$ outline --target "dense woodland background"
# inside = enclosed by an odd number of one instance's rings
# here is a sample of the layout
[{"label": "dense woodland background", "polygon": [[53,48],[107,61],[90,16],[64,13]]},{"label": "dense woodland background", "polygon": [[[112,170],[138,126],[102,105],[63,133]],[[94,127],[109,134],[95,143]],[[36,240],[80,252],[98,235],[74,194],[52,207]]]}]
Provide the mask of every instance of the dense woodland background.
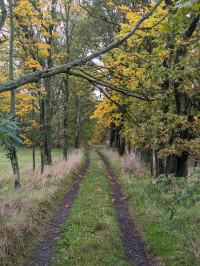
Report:
[{"label": "dense woodland background", "polygon": [[[48,1],[26,0],[5,2],[0,0],[0,29],[0,82],[1,144],[7,151],[7,155],[11,160],[15,177],[15,188],[21,185],[16,150],[24,142],[26,146],[33,149],[33,168],[35,167],[34,156],[36,147],[40,147],[41,155],[41,173],[45,164],[51,164],[51,148],[55,147],[63,149],[63,157],[66,161],[68,145],[73,145],[77,148],[90,142],[99,143],[110,139],[110,147],[116,147],[121,157],[125,152],[125,147],[129,150],[134,149],[140,153],[142,160],[152,165],[154,156],[156,164],[156,177],[163,173],[186,177],[188,173],[188,159],[191,155],[197,164],[199,157],[199,113],[200,109],[199,86],[199,11],[200,5],[197,0],[159,1],[153,13],[148,13],[157,2],[151,1],[101,1],[97,0],[89,1],[57,0]],[[137,31],[118,46],[92,60],[85,60],[89,55],[125,36],[137,25]],[[68,65],[67,69],[60,75],[48,72],[39,72],[48,69],[54,69],[61,65]],[[24,85],[19,89],[15,89],[22,79]],[[30,81],[30,72],[38,76]],[[13,88],[8,80],[16,82]],[[79,58],[79,63],[69,64]]]}]

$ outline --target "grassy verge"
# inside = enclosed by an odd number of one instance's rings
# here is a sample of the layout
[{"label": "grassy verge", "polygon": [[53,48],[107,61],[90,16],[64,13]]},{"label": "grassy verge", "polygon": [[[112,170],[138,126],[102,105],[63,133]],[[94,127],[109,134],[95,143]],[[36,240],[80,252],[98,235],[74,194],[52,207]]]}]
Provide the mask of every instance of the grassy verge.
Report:
[{"label": "grassy verge", "polygon": [[[125,195],[129,200],[130,206],[137,224],[138,224],[146,242],[148,248],[151,252],[153,257],[154,256],[162,257],[159,260],[170,266],[173,265],[199,265],[200,259],[200,203],[190,209],[183,207],[181,207],[172,221],[168,218],[160,208],[159,203],[154,201],[154,195],[143,195],[142,192],[147,182],[150,178],[145,171],[142,175],[141,167],[143,167],[136,158],[133,160],[134,154],[132,157],[126,156],[124,164],[124,159],[120,159],[118,155],[114,152],[105,150],[104,153],[110,161]],[[126,169],[129,164],[134,172]],[[134,165],[138,166],[134,169]]]},{"label": "grassy verge", "polygon": [[91,164],[77,196],[75,200],[75,203],[67,220],[62,229],[62,235],[57,247],[57,251],[52,265],[129,265],[126,259],[125,252],[122,246],[120,236],[121,236],[118,225],[112,200],[110,196],[109,183],[106,170],[102,162],[96,153],[92,152],[91,156]]},{"label": "grassy verge", "polygon": [[43,175],[41,176],[38,169],[33,173],[30,169],[26,169],[25,175],[22,175],[22,186],[20,189],[16,190],[6,187],[0,190],[0,265],[11,265],[16,264],[27,247],[30,241],[33,241],[40,236],[45,227],[47,221],[50,217],[53,211],[60,203],[64,195],[71,187],[74,176],[72,173],[76,171],[78,167],[80,167],[83,162],[83,151],[78,151],[80,152],[72,154],[67,162],[58,159],[50,166],[46,167]]}]

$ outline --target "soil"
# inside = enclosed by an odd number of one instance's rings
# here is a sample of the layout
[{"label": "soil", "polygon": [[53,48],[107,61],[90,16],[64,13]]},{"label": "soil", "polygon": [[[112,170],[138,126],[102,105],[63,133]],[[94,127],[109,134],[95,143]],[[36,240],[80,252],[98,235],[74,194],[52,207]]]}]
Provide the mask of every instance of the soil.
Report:
[{"label": "soil", "polygon": [[88,157],[88,155],[86,161],[85,165],[77,177],[73,182],[72,188],[71,189],[65,196],[63,201],[59,208],[55,213],[51,221],[50,222],[50,226],[48,231],[49,232],[42,236],[42,241],[37,247],[37,248],[30,253],[30,257],[33,257],[33,259],[22,265],[42,265],[44,266],[51,265],[52,254],[54,250],[54,244],[57,239],[59,239],[60,235],[60,229],[62,225],[66,220],[68,216],[74,202],[74,199],[77,194],[80,187],[80,185],[86,173],[90,163]]},{"label": "soil", "polygon": [[146,250],[143,242],[131,215],[129,210],[128,203],[121,190],[120,186],[117,181],[114,173],[112,169],[107,161],[100,152],[99,155],[103,161],[106,166],[110,182],[111,195],[114,202],[117,217],[122,235],[122,240],[124,244],[125,248],[127,252],[127,258],[131,264],[136,266],[143,265],[143,266],[154,265],[153,261],[150,258]]}]

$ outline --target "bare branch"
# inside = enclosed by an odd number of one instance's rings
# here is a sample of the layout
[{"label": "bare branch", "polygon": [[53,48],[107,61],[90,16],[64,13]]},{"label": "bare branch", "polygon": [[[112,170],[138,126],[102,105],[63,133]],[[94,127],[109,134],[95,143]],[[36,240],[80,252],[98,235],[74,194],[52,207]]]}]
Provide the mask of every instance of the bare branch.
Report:
[{"label": "bare branch", "polygon": [[110,83],[104,81],[97,78],[95,78],[79,72],[76,72],[69,70],[68,73],[70,75],[76,76],[85,79],[91,83],[95,85],[99,85],[112,90],[123,94],[127,96],[134,97],[141,100],[148,101],[152,101],[149,98],[144,96],[144,97],[136,95],[139,93],[133,91],[118,87]]}]

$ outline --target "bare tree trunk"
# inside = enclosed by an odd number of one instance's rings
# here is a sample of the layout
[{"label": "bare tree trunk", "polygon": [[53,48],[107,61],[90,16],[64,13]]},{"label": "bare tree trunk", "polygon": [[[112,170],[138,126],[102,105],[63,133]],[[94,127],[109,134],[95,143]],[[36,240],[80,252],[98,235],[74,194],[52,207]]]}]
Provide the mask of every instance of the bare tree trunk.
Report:
[{"label": "bare tree trunk", "polygon": [[128,152],[130,155],[131,151],[131,141],[129,139],[128,144]]},{"label": "bare tree trunk", "polygon": [[80,125],[81,109],[81,98],[82,97],[78,96],[78,110],[77,121],[76,128],[75,143],[75,148],[78,148],[79,144],[79,139]]},{"label": "bare tree trunk", "polygon": [[[35,125],[32,130],[32,141],[33,145],[32,150],[32,157],[33,161],[32,159],[33,164],[32,167],[34,171],[35,169]],[[32,100],[32,109],[33,107],[32,112],[32,120],[35,121],[35,113],[34,109],[35,105],[34,104],[34,100]]]},{"label": "bare tree trunk", "polygon": [[[14,36],[14,32],[13,13],[13,1],[11,0],[9,0],[10,16],[10,39],[9,43],[10,47],[9,56],[9,79],[12,80],[13,80],[13,50]],[[10,158],[14,176],[14,183],[15,189],[19,188],[20,186],[20,176],[18,160],[17,156],[17,152],[15,147],[12,147],[10,151],[9,152],[9,158]],[[15,119],[15,93],[13,89],[11,92],[10,111],[11,116]]]},{"label": "bare tree trunk", "polygon": [[40,113],[40,147],[41,163],[41,174],[43,174],[44,168],[44,100],[41,95],[41,91],[39,94]]},{"label": "bare tree trunk", "polygon": [[67,74],[64,81],[64,87],[63,91],[64,97],[64,114],[63,124],[64,128],[63,137],[64,141],[63,148],[63,160],[65,160],[67,161],[68,142],[68,107],[69,91],[69,77]]},{"label": "bare tree trunk", "polygon": [[51,123],[52,119],[51,104],[51,86],[50,82],[51,80],[52,79],[48,78],[44,80],[45,86],[45,90],[46,94],[45,97],[45,101],[44,120],[44,164],[46,165],[50,165],[52,162],[51,152],[52,132]]},{"label": "bare tree trunk", "polygon": [[[44,165],[48,165],[52,164],[51,147],[52,149],[52,128],[51,124],[52,120],[51,99],[51,77],[49,77],[44,80],[46,96],[45,99],[45,107],[44,126],[45,124],[44,131]],[[51,52],[52,46],[52,40],[54,24],[51,24],[48,29],[49,37],[47,41],[48,46],[49,44],[49,50],[48,48],[49,55],[47,59],[47,68],[50,69],[52,68],[52,55],[51,57],[52,50]],[[55,8],[56,0],[52,0],[51,2],[52,6],[51,13],[51,19],[54,20],[55,16]]]},{"label": "bare tree trunk", "polygon": [[114,123],[112,122],[110,125],[110,147],[113,147],[115,142],[116,134],[116,127]]},{"label": "bare tree trunk", "polygon": [[155,159],[156,177],[158,177],[160,175],[165,173],[165,167],[164,160],[160,158],[158,158],[157,153],[159,151],[155,150]]}]

